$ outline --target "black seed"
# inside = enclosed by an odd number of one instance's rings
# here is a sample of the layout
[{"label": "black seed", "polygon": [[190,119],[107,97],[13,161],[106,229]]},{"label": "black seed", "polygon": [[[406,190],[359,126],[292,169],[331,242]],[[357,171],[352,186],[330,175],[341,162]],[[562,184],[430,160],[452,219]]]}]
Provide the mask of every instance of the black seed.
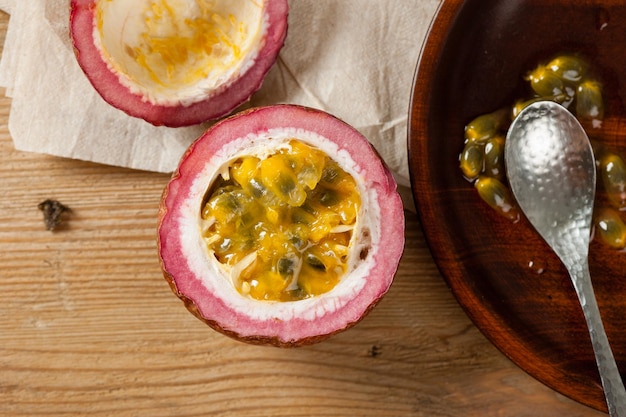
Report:
[{"label": "black seed", "polygon": [[312,254],[307,254],[307,258],[306,259],[308,264],[313,268],[317,270],[323,271],[325,272],[326,271],[326,267],[322,261],[319,258]]},{"label": "black seed", "polygon": [[251,193],[256,199],[260,198],[265,194],[267,190],[264,185],[255,179],[251,179],[249,183],[251,188]]},{"label": "black seed", "polygon": [[289,258],[284,257],[280,259],[279,260],[277,264],[278,272],[283,276],[288,276],[293,275],[294,271],[295,264],[293,260]]},{"label": "black seed", "polygon": [[322,180],[323,180],[329,183],[333,183],[338,177],[339,175],[339,171],[328,166],[326,166],[323,171],[322,174]]},{"label": "black seed", "polygon": [[320,202],[327,207],[330,207],[336,205],[339,201],[339,197],[338,199],[337,193],[331,190],[325,190],[321,193],[320,198]]},{"label": "black seed", "polygon": [[279,188],[282,194],[288,195],[296,188],[296,184],[293,180],[293,179],[288,176],[280,176],[279,183]]}]

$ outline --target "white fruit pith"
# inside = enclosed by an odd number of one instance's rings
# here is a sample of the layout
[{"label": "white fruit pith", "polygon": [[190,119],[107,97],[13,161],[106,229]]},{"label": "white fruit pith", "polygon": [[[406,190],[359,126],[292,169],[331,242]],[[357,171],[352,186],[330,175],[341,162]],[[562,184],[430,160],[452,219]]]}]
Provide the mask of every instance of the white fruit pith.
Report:
[{"label": "white fruit pith", "polygon": [[228,85],[230,80],[240,76],[253,66],[258,53],[261,48],[266,29],[263,14],[262,2],[251,0],[106,0],[97,2],[94,29],[94,38],[102,56],[111,70],[117,74],[120,82],[132,92],[140,95],[153,104],[165,105],[176,103],[192,104],[207,99],[207,92],[219,92]]}]

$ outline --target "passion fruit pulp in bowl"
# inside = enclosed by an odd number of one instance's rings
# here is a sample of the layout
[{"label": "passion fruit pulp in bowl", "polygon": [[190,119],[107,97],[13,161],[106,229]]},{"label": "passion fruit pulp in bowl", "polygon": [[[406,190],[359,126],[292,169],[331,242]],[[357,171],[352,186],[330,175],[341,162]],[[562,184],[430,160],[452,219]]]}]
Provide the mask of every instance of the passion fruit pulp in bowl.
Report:
[{"label": "passion fruit pulp in bowl", "polygon": [[287,0],[242,0],[234,2],[226,0],[71,0],[71,33],[77,60],[90,81],[105,101],[133,116],[142,118],[153,124],[175,127],[195,124],[224,116],[244,102],[260,87],[265,75],[275,61],[286,37],[288,6]]},{"label": "passion fruit pulp in bowl", "polygon": [[248,110],[223,120],[207,130],[187,151],[164,191],[159,212],[158,245],[162,269],[175,294],[181,298],[192,313],[218,331],[242,341],[280,346],[296,346],[316,342],[352,326],[362,319],[390,288],[404,248],[404,217],[402,204],[392,175],[374,149],[361,134],[343,122],[324,112],[294,105],[279,105]]}]

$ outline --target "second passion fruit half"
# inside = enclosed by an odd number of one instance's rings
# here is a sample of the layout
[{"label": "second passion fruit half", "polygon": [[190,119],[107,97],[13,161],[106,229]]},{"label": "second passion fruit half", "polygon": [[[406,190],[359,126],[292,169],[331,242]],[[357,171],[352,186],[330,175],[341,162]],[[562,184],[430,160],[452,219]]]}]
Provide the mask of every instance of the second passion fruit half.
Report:
[{"label": "second passion fruit half", "polygon": [[292,105],[278,105],[247,110],[215,124],[190,146],[164,191],[159,211],[158,246],[162,269],[175,294],[181,298],[192,313],[218,331],[242,341],[280,346],[296,346],[316,342],[356,324],[380,300],[390,287],[404,249],[404,211],[393,177],[375,150],[357,130],[325,112]]},{"label": "second passion fruit half", "polygon": [[275,61],[286,37],[288,8],[286,0],[71,0],[70,29],[77,61],[92,84],[105,101],[132,116],[141,118],[155,125],[178,127],[196,124],[224,116],[248,99],[260,86],[266,74]]}]

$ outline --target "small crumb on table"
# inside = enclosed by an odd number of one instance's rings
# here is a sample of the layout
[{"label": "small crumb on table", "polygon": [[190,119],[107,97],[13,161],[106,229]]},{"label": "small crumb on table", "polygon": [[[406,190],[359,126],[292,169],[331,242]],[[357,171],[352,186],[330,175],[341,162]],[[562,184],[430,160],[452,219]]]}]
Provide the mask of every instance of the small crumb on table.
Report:
[{"label": "small crumb on table", "polygon": [[51,199],[47,199],[42,202],[38,204],[38,208],[43,212],[44,218],[44,223],[47,230],[52,231],[58,228],[62,224],[63,220],[63,214],[70,211],[68,207],[56,200]]}]

